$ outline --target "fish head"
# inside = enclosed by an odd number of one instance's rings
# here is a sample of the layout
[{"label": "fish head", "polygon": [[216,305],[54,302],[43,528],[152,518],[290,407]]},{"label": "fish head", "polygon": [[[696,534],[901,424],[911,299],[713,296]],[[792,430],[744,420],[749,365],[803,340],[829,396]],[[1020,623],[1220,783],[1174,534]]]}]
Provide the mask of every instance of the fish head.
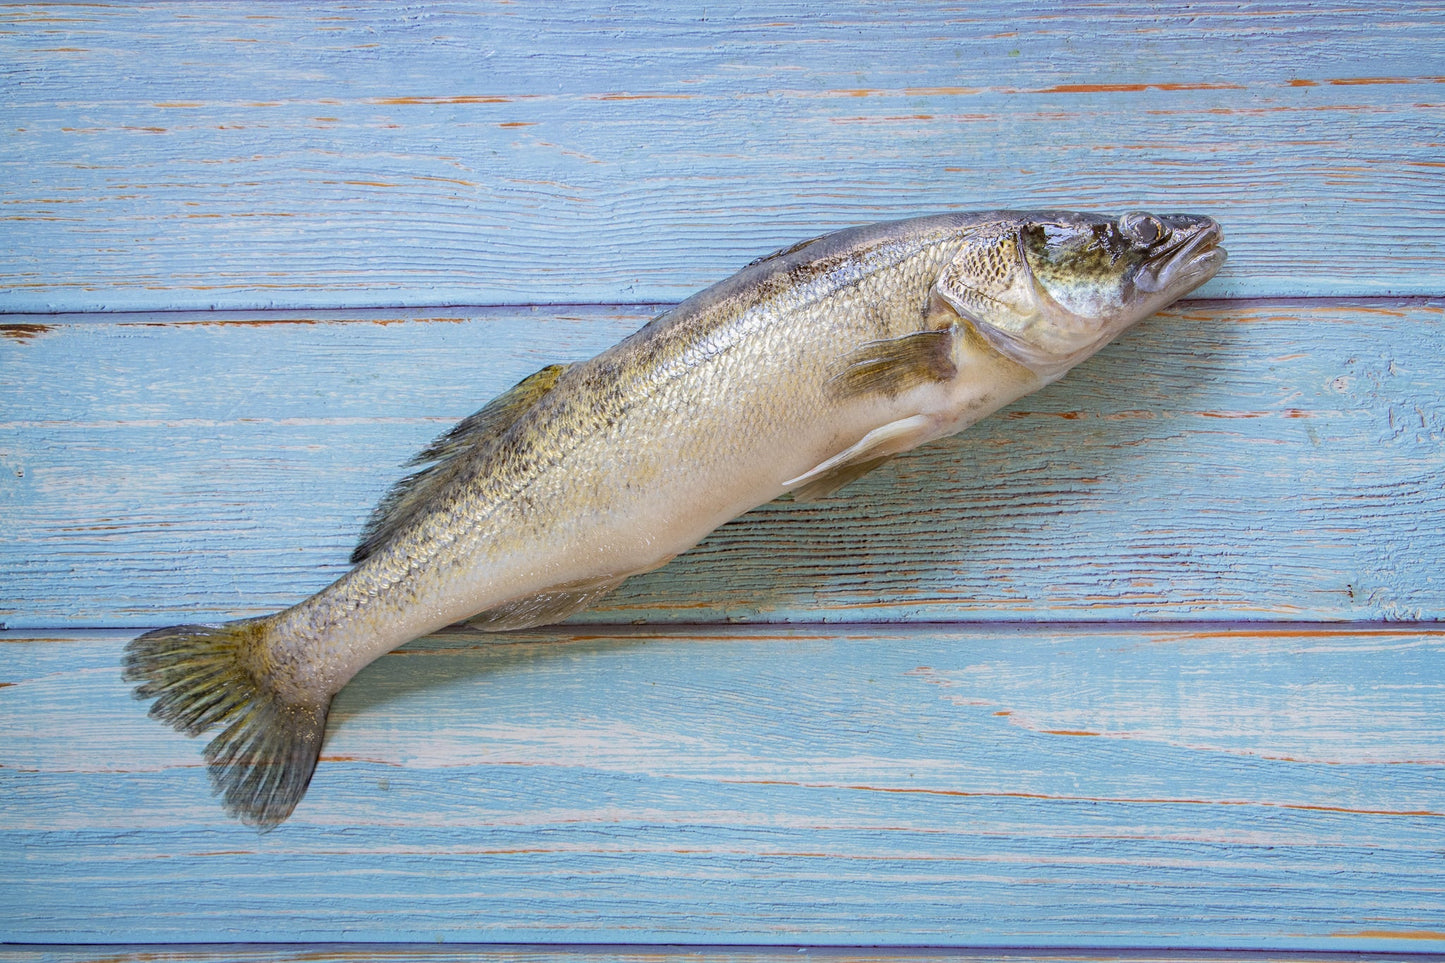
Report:
[{"label": "fish head", "polygon": [[1201,215],[1131,212],[1118,217],[1072,212],[1044,212],[1012,215],[988,222],[970,233],[936,282],[935,293],[970,322],[998,351],[1052,381],[1133,324],[1198,287],[1214,275],[1225,261],[1221,231],[1216,221]]}]

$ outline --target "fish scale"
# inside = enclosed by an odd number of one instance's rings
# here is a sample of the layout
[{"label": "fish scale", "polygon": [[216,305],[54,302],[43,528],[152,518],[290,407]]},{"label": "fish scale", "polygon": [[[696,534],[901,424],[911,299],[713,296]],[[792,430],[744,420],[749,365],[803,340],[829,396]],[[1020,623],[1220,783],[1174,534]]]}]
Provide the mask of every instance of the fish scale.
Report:
[{"label": "fish scale", "polygon": [[422,451],[419,471],[398,483],[373,513],[348,573],[323,590],[274,615],[214,626],[178,625],[148,633],[129,644],[124,668],[139,697],[156,699],[150,715],[191,734],[220,729],[206,750],[212,784],[230,813],[265,830],[286,819],[303,796],[316,765],[331,699],[361,668],[399,645],[458,621],[503,631],[553,622],[595,603],[628,577],[660,566],[733,517],[787,493],[800,501],[825,496],[898,454],[956,431],[1059,377],[1126,328],[1211,278],[1224,261],[1218,226],[1205,216],[998,211],[943,215],[861,227],[815,238],[753,262],[733,276],[688,299],[592,359],[536,372]]}]

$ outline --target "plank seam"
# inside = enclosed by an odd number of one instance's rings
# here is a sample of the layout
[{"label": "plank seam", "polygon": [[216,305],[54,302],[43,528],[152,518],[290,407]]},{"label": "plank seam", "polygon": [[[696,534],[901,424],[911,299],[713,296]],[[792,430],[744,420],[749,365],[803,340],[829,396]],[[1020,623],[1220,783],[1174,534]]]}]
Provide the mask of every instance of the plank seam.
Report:
[{"label": "plank seam", "polygon": [[1395,951],[1352,950],[1272,949],[1248,947],[1215,947],[1090,944],[1062,945],[1018,944],[929,944],[911,945],[767,943],[501,943],[467,942],[448,943],[319,941],[262,943],[258,942],[62,943],[0,943],[0,956],[16,952],[141,952],[148,949],[196,954],[216,954],[222,952],[275,953],[304,953],[311,956],[330,951],[353,954],[378,952],[453,958],[466,953],[509,954],[554,954],[580,957],[629,954],[680,957],[698,954],[744,954],[769,957],[796,956],[848,957],[861,952],[871,959],[880,957],[905,960],[940,956],[1059,960],[1080,958],[1099,963],[1177,959],[1206,963],[1254,960],[1285,961],[1346,961],[1368,963],[1406,958],[1423,963],[1445,960],[1445,953],[1408,949]]}]

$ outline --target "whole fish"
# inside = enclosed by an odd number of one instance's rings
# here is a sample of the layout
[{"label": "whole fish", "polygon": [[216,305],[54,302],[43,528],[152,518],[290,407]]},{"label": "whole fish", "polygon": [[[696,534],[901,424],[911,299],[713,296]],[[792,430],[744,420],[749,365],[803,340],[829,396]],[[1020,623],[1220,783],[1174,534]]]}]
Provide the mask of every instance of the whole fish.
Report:
[{"label": "whole fish", "polygon": [[231,814],[266,829],[288,817],[306,790],[318,758],[331,699],[362,667],[404,643],[460,621],[499,631],[555,622],[592,604],[629,576],[657,568],[731,518],[789,492],[797,499],[818,498],[914,446],[958,432],[1014,400],[1055,380],[1125,329],[1208,280],[1226,260],[1217,223],[1203,216],[994,211],[950,214],[864,226],[814,238],[768,256],[676,306],[592,360],[539,370],[437,439],[413,460],[424,467],[396,485],[373,512],[347,574],[316,594],[276,614],[212,626],[184,625],[149,632],[129,643],[124,669],[139,698],[155,698],[150,715],[192,735],[220,728],[205,751],[212,783]]}]

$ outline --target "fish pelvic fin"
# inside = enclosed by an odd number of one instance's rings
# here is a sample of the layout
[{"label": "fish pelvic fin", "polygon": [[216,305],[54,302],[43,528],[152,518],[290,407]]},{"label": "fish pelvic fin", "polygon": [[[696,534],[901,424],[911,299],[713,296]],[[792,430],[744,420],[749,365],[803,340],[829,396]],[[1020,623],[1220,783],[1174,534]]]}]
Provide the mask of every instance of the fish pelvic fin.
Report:
[{"label": "fish pelvic fin", "polygon": [[785,488],[793,491],[795,501],[806,502],[822,497],[878,467],[892,457],[909,450],[924,441],[934,429],[934,423],[928,416],[920,414],[907,417],[872,430],[852,446],[827,459],[807,472],[783,483]]},{"label": "fish pelvic fin", "polygon": [[221,797],[226,810],[242,822],[266,831],[286,820],[305,793],[319,758],[331,698],[305,704],[284,700],[253,672],[246,657],[261,641],[271,622],[263,617],[211,626],[181,625],[148,632],[129,643],[123,659],[124,679],[136,683],[135,698],[155,700],[148,715],[191,736],[221,728],[204,750],[213,791]]},{"label": "fish pelvic fin", "polygon": [[892,455],[884,455],[855,462],[840,464],[819,474],[810,474],[811,479],[793,490],[790,495],[795,503],[804,504],[820,500],[848,485],[891,460]]},{"label": "fish pelvic fin", "polygon": [[425,509],[435,495],[459,474],[465,462],[465,456],[483,443],[503,433],[553,388],[559,378],[571,366],[559,364],[546,367],[532,374],[436,439],[410,460],[409,465],[429,465],[396,483],[374,509],[350,558],[353,564],[362,562]]}]

